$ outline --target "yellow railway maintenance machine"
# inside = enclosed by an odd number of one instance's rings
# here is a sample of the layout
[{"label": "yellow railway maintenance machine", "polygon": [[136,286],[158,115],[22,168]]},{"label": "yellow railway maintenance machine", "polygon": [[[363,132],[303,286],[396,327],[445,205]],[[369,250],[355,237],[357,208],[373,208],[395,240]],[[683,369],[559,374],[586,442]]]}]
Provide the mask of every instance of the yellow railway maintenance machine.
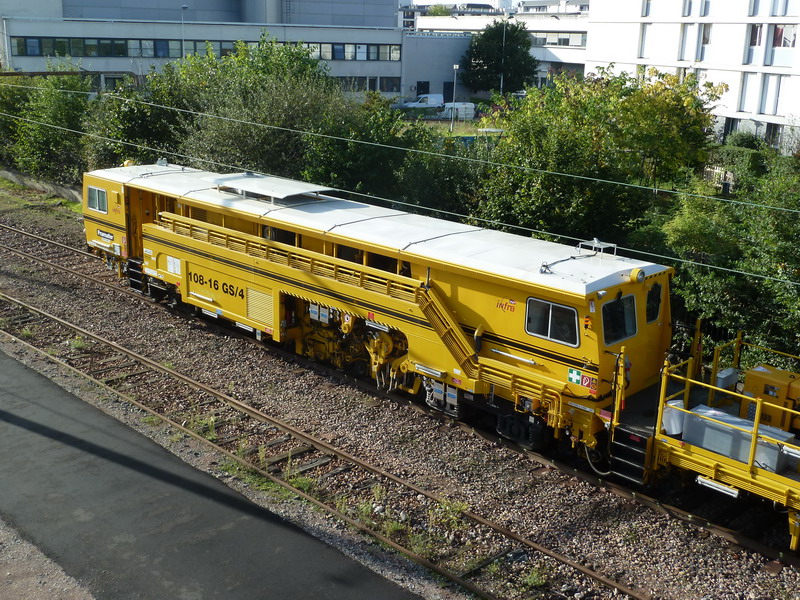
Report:
[{"label": "yellow railway maintenance machine", "polygon": [[[774,351],[746,343],[740,333],[737,339],[715,348],[709,383],[692,376],[698,363],[699,355],[677,365],[665,364],[658,403],[658,416],[649,464],[651,474],[668,467],[696,473],[696,483],[734,497],[744,491],[772,501],[775,508],[787,512],[789,521],[790,549],[800,550],[800,442],[796,436],[800,431],[800,375],[762,363],[744,372],[739,369],[743,353],[749,351],[758,356],[772,355],[778,361],[800,363],[800,357]],[[731,366],[720,370],[722,362]]]},{"label": "yellow railway maintenance machine", "polygon": [[594,241],[572,247],[336,198],[329,189],[306,183],[245,173],[217,174],[160,162],[154,165],[127,166],[88,172],[84,178],[84,215],[88,245],[125,273],[132,287],[153,298],[188,305],[210,317],[228,321],[256,336],[291,346],[296,352],[374,379],[379,387],[421,393],[429,405],[456,416],[475,409],[495,416],[498,433],[536,449],[555,437],[567,440],[591,460],[611,456],[612,470],[642,483],[655,467],[677,460],[669,437],[654,436],[656,396],[650,404],[649,435],[641,436],[624,423],[646,390],[657,388],[671,336],[669,289],[672,268],[617,256],[615,246]]},{"label": "yellow railway maintenance machine", "polygon": [[[671,268],[617,256],[613,246],[594,241],[576,248],[332,197],[330,190],[306,183],[244,173],[225,175],[165,164],[130,166],[88,172],[84,179],[86,242],[127,273],[131,286],[155,298],[188,304],[210,317],[228,320],[258,337],[292,345],[297,352],[372,377],[382,388],[424,392],[427,403],[453,415],[474,407],[497,415],[498,432],[534,447],[562,434],[590,449],[607,440],[616,388],[625,385],[631,394],[657,381],[671,335],[668,297]],[[621,365],[623,344],[634,361]]]}]

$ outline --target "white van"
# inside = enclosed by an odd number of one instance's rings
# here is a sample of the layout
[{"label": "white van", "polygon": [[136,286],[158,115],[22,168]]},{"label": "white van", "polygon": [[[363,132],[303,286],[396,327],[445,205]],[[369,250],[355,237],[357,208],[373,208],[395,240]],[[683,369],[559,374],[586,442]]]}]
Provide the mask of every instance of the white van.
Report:
[{"label": "white van", "polygon": [[443,110],[440,116],[445,119],[466,120],[472,120],[475,116],[475,104],[467,102],[450,102],[444,104]]}]

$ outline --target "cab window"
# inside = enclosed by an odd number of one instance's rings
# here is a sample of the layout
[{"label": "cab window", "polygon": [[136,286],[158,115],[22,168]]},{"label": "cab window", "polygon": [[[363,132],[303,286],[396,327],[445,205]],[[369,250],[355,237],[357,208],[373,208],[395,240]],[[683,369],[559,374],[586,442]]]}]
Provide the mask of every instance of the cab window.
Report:
[{"label": "cab window", "polygon": [[658,319],[660,314],[661,298],[661,290],[662,286],[658,283],[654,283],[648,292],[646,300],[646,319],[648,323],[650,323]]},{"label": "cab window", "polygon": [[88,194],[88,208],[94,210],[104,213],[108,213],[107,204],[107,197],[106,190],[93,187],[88,187],[87,196]]},{"label": "cab window", "polygon": [[552,340],[561,343],[573,346],[578,346],[578,334],[577,313],[576,309],[529,297],[527,304],[526,329],[528,334]]},{"label": "cab window", "polygon": [[606,345],[611,345],[623,339],[628,338],[636,334],[636,318],[635,299],[633,295],[629,295],[609,302],[603,305],[602,312],[604,339]]}]

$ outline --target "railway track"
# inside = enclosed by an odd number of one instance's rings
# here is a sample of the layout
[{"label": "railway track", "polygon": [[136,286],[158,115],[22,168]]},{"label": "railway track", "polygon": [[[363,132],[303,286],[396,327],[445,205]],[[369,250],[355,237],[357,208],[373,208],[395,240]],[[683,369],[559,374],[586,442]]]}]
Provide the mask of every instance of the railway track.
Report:
[{"label": "railway track", "polygon": [[[353,467],[345,467],[331,451],[302,439],[292,437],[277,425],[246,426],[239,434],[235,433],[242,421],[229,406],[197,414],[190,405],[182,406],[179,401],[173,405],[165,402],[163,417],[176,426],[208,441],[214,441],[227,454],[247,461],[241,466],[283,481],[295,480],[301,488],[328,472],[341,468],[343,483],[334,482],[329,476],[322,479],[324,491],[334,499],[334,508],[345,521],[360,529],[369,529],[368,524],[356,525],[347,520],[365,516],[369,504],[376,515],[389,515],[365,520],[381,525],[378,539],[394,548],[390,532],[402,529],[402,524],[416,518],[410,508],[392,508],[387,501],[391,492],[400,498],[400,507],[412,496],[422,496],[427,499],[418,510],[432,515],[435,522],[465,519],[477,524],[470,513],[446,499],[427,495],[423,490],[403,493],[393,489],[396,484],[370,476],[359,477]],[[732,529],[716,525],[707,517],[698,516],[705,510],[687,511],[581,471],[572,466],[535,454],[536,460],[668,514],[699,526],[705,530],[769,557],[797,566],[800,562],[796,557],[753,540]],[[36,243],[10,244],[4,239],[0,249],[95,282],[120,292],[139,296],[119,284],[115,274],[103,270],[101,261],[88,254],[77,268],[68,251],[81,252],[66,246],[39,256],[38,250],[47,248],[47,239],[27,234],[26,238]],[[441,550],[447,573],[463,579],[478,576],[494,563],[498,564],[508,557],[546,549],[536,547],[534,541],[504,537],[504,532],[489,534],[498,536],[494,551],[487,556],[466,558],[455,550]],[[125,364],[134,361],[130,358],[88,355],[81,358],[79,353],[75,367],[94,373],[96,379],[106,379],[125,390],[127,386],[135,386],[136,379],[152,376],[134,372],[143,368]],[[481,532],[472,534],[457,528],[464,534],[447,532],[444,537],[456,542],[470,539],[470,535],[483,536]],[[610,581],[603,583],[635,597],[647,597]],[[485,437],[504,443],[490,434],[483,433]],[[343,500],[342,489],[347,491],[348,503]],[[437,572],[436,562],[427,567]],[[184,394],[177,396],[185,398],[192,394]]]},{"label": "railway track", "polygon": [[[332,445],[172,369],[65,320],[1,293],[0,310],[4,315],[2,329],[9,336],[33,327],[45,332],[48,344],[69,347],[71,351],[59,361],[84,377],[121,395],[129,402],[225,455],[249,475],[256,475],[287,489],[480,598],[501,598],[504,587],[525,588],[524,582],[514,583],[513,573],[493,568],[491,577],[483,581],[483,570],[490,565],[503,565],[505,557],[513,555],[517,561],[528,559],[528,554],[540,554],[570,567],[603,586],[636,599],[650,598],[648,594],[637,591],[473,512],[461,504],[439,496],[368,463]],[[474,555],[464,541],[478,537],[491,540],[492,552]],[[414,549],[424,545],[427,556]],[[24,333],[17,340],[24,343]]]}]

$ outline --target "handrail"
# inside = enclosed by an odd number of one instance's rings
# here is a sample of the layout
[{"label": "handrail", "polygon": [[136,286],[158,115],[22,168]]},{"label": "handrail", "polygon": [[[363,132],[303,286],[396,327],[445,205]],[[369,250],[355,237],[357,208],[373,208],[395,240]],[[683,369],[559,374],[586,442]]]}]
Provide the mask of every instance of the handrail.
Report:
[{"label": "handrail", "polygon": [[[332,257],[320,258],[310,251],[240,232],[233,233],[224,227],[178,215],[163,212],[158,214],[155,224],[177,234],[220,246],[233,251],[301,270],[348,285],[385,294],[417,305],[442,339],[445,346],[468,377],[489,385],[498,385],[508,388],[511,392],[548,406],[548,421],[562,417],[563,398],[559,392],[523,369],[494,359],[476,356],[473,348],[460,325],[452,316],[444,301],[434,288],[422,286],[420,281],[413,284],[398,280],[403,276],[386,277],[374,269]],[[620,377],[625,377],[623,365]]]},{"label": "handrail", "polygon": [[[174,214],[160,213],[155,224],[165,228],[179,235],[183,235],[225,247],[232,251],[268,260],[272,262],[301,269],[319,276],[332,279],[367,290],[379,292],[401,300],[414,302],[417,285],[397,280],[404,276],[387,277],[382,274],[368,272],[372,268],[333,258],[321,259],[312,252],[277,242],[268,242],[256,236],[239,232],[232,234],[226,228]],[[186,228],[185,232],[178,229]]]},{"label": "handrail", "polygon": [[[688,365],[692,362],[691,358],[679,364],[670,366],[666,363],[663,374],[656,431],[660,436],[663,422],[663,412],[667,407],[722,426],[734,430],[748,434],[751,438],[747,466],[753,474],[758,441],[762,440],[777,445],[780,449],[787,447],[795,451],[800,455],[800,445],[796,445],[786,441],[777,439],[760,431],[760,421],[763,405],[768,403],[771,409],[783,411],[789,414],[800,416],[800,411],[767,402],[760,397],[752,397],[718,387],[708,383],[679,375],[674,372],[684,364]],[[695,385],[709,389],[711,393],[722,392],[738,399],[742,402],[749,402],[756,403],[756,409],[752,427],[748,429],[691,411],[690,409],[667,405],[668,400],[683,395],[687,399],[691,387]],[[669,378],[686,383],[685,388],[670,396],[666,395],[667,382]],[[688,407],[686,400],[684,406]]]}]

